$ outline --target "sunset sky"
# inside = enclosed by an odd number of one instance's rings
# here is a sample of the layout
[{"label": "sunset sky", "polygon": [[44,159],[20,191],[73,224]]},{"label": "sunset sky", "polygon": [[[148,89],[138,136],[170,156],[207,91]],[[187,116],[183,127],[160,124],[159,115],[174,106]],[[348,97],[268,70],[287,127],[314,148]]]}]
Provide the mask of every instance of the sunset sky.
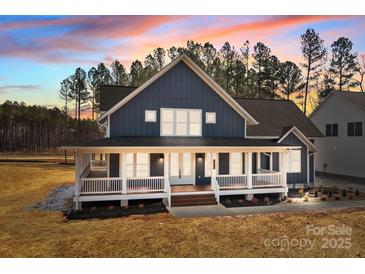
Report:
[{"label": "sunset sky", "polygon": [[76,67],[81,66],[86,70],[102,61],[109,65],[116,58],[129,68],[131,61],[137,59],[143,60],[144,56],[157,47],[183,46],[188,39],[203,43],[208,41],[214,44],[219,49],[226,40],[238,48],[248,39],[252,45],[258,41],[262,41],[272,48],[272,53],[278,56],[281,61],[290,60],[299,63],[301,59],[300,44],[300,36],[309,27],[314,28],[325,41],[327,47],[341,35],[350,38],[354,44],[354,50],[361,54],[365,54],[365,16],[207,16],[0,16],[0,104],[8,99],[22,101],[28,104],[37,104],[49,106],[60,106],[62,103],[58,97],[59,82],[74,72]]}]

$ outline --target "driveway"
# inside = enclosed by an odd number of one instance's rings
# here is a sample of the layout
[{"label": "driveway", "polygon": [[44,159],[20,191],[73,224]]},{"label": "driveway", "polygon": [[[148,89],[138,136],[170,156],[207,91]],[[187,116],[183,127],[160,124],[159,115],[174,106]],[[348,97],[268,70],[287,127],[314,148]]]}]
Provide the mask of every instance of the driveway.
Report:
[{"label": "driveway", "polygon": [[317,186],[320,182],[323,186],[327,186],[331,187],[335,185],[339,188],[343,188],[347,189],[351,186],[354,190],[357,189],[361,192],[365,192],[365,178],[362,182],[361,179],[354,180],[331,176],[332,177],[325,177],[316,175],[316,184]]},{"label": "driveway", "polygon": [[220,216],[248,215],[257,214],[277,213],[284,212],[298,212],[322,210],[341,209],[360,207],[365,207],[365,200],[359,200],[355,201],[346,201],[326,202],[313,204],[309,203],[297,204],[280,204],[269,206],[260,206],[244,207],[226,208],[221,205],[196,206],[184,207],[176,207],[168,208],[169,212],[175,217],[197,217]]}]

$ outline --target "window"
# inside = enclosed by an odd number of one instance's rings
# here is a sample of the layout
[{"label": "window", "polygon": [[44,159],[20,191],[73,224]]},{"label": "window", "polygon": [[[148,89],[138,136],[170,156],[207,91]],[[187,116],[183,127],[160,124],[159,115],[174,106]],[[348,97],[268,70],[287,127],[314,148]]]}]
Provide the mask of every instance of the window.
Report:
[{"label": "window", "polygon": [[149,154],[145,153],[128,153],[127,156],[127,178],[131,178],[136,177],[140,178],[149,176]]},{"label": "window", "polygon": [[202,125],[201,110],[185,109],[161,109],[161,136],[201,136],[201,129]]},{"label": "window", "polygon": [[215,124],[216,122],[216,113],[214,112],[206,112],[206,123],[209,124]]},{"label": "window", "polygon": [[338,136],[338,124],[326,124],[326,136]]},{"label": "window", "polygon": [[212,153],[205,153],[205,177],[210,177],[212,174]]},{"label": "window", "polygon": [[230,153],[230,161],[229,165],[230,169],[230,175],[238,175],[242,174],[242,153]]},{"label": "window", "polygon": [[348,125],[347,126],[348,136],[362,136],[362,122],[350,122],[346,124]]},{"label": "window", "polygon": [[287,165],[288,163],[287,172],[292,173],[300,173],[301,171],[301,150],[299,149],[292,149],[294,150],[290,150],[288,154],[288,160]]},{"label": "window", "polygon": [[156,122],[156,111],[152,110],[145,110],[145,122]]}]

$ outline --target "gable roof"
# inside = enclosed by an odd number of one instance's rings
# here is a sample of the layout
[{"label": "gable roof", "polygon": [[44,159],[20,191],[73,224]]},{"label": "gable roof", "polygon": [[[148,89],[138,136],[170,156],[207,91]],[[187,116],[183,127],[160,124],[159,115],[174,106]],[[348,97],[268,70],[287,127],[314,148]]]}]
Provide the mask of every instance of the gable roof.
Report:
[{"label": "gable roof", "polygon": [[287,127],[283,129],[283,133],[277,142],[280,143],[291,133],[292,133],[296,136],[312,151],[317,152],[318,150],[318,149],[302,132],[296,127],[294,126],[290,128]]},{"label": "gable roof", "polygon": [[356,107],[362,111],[365,112],[365,93],[361,92],[345,91],[331,91],[325,98],[322,103],[319,104],[312,112],[308,117],[312,117],[327,101],[330,97],[335,96],[336,96],[348,102]]},{"label": "gable roof", "polygon": [[138,87],[124,86],[102,85],[100,91],[100,111],[107,111],[111,108],[118,102],[123,99],[136,89]]},{"label": "gable roof", "polygon": [[305,136],[312,137],[323,137],[323,135],[315,125],[308,119],[293,101],[287,100],[261,99],[255,99],[235,98],[235,100],[253,116],[260,124],[253,126],[247,126],[247,137],[267,137],[278,138],[282,135],[283,129],[288,128],[297,127]]},{"label": "gable roof", "polygon": [[211,88],[238,113],[244,118],[245,118],[248,125],[255,125],[259,123],[239,104],[225,91],[211,78],[198,66],[188,57],[186,55],[182,55],[182,56],[176,59],[166,66],[159,72],[147,81],[142,85],[129,94],[108,110],[99,117],[99,121],[102,120],[117,110],[150,85],[157,80],[176,65],[180,62],[183,62],[192,70]]}]

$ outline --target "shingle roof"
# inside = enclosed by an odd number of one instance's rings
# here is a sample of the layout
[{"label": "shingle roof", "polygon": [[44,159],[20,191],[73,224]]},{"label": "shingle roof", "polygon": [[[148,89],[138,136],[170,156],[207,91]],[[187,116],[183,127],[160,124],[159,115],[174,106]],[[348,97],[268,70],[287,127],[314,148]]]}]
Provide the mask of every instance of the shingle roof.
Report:
[{"label": "shingle roof", "polygon": [[294,102],[286,100],[248,99],[236,98],[236,101],[258,121],[260,125],[251,126],[247,126],[247,136],[265,136],[278,137],[282,135],[284,128],[290,128],[295,126],[305,135],[309,137],[323,137],[322,133],[318,129],[302,112],[295,104]]},{"label": "shingle roof", "polygon": [[106,85],[101,87],[100,94],[100,111],[106,111],[108,110],[121,100],[123,99],[136,89],[136,87],[126,86],[118,86]]},{"label": "shingle roof", "polygon": [[195,137],[159,137],[161,136],[151,137],[140,136],[134,137],[127,137],[117,136],[115,137],[106,138],[88,142],[75,145],[70,147],[140,147],[163,146],[190,146],[194,147],[205,146],[229,147],[262,146],[271,147],[275,146],[280,147],[287,145],[280,144],[273,140],[254,139],[232,138],[217,138]]}]

